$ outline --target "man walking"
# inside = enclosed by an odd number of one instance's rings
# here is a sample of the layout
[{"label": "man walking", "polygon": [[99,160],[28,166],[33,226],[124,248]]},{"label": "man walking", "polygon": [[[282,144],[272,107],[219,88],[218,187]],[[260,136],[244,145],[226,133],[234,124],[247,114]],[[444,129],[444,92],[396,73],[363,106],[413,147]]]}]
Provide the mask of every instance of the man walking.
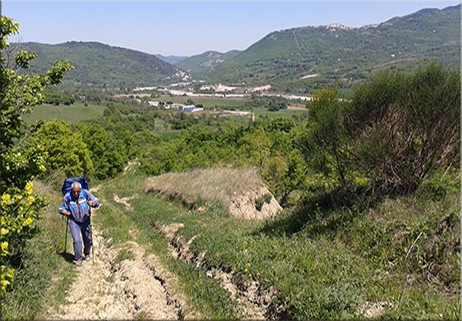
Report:
[{"label": "man walking", "polygon": [[[83,260],[90,260],[90,252],[92,244],[92,234],[90,220],[90,207],[98,208],[100,205],[100,201],[87,190],[82,188],[81,184],[77,182],[72,183],[70,192],[66,193],[59,208],[59,213],[67,217],[67,219],[73,239],[74,253],[74,264],[80,266]],[[82,238],[83,240],[83,246],[84,257],[82,254]]]}]

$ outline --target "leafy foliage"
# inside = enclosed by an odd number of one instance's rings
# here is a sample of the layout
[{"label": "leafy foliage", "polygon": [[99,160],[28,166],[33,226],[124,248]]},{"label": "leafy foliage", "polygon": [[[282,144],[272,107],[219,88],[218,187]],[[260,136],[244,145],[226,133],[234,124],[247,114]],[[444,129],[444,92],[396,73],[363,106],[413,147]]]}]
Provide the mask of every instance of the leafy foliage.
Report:
[{"label": "leafy foliage", "polygon": [[38,144],[42,144],[47,155],[46,164],[49,173],[56,170],[62,170],[67,176],[80,175],[87,176],[93,173],[93,163],[86,145],[80,133],[71,131],[68,124],[64,122],[60,122],[56,119],[45,123],[37,132],[33,140]]},{"label": "leafy foliage", "polygon": [[255,207],[258,211],[261,211],[262,207],[263,207],[264,203],[270,203],[271,199],[272,199],[272,195],[269,193],[267,193],[258,198],[256,202]]},{"label": "leafy foliage", "polygon": [[80,122],[77,127],[82,137],[83,142],[85,143],[90,153],[89,157],[92,161],[94,169],[93,175],[99,179],[104,179],[108,177],[114,177],[117,173],[122,171],[124,165],[128,159],[126,152],[125,145],[116,140],[100,126],[93,124],[89,126]]},{"label": "leafy foliage", "polygon": [[0,206],[2,211],[1,222],[2,226],[1,231],[2,240],[1,247],[2,264],[1,269],[1,296],[5,295],[7,287],[13,279],[14,269],[8,266],[7,255],[19,253],[27,239],[33,234],[35,222],[45,204],[44,198],[40,196],[33,196],[33,185],[31,181],[39,174],[45,170],[45,155],[43,146],[39,144],[32,144],[28,138],[30,134],[36,130],[36,126],[28,126],[22,119],[23,114],[30,112],[32,108],[44,101],[43,91],[47,85],[55,85],[59,83],[65,72],[73,68],[67,62],[57,61],[48,71],[47,75],[34,74],[24,75],[19,74],[19,69],[27,69],[36,55],[25,51],[19,51],[14,58],[14,64],[11,68],[7,68],[7,60],[3,54],[9,47],[8,36],[17,33],[19,25],[6,16],[1,16],[1,43],[0,48],[2,53],[0,70],[1,70],[0,94],[1,104],[1,133],[0,152],[2,156],[0,188],[1,199]]},{"label": "leafy foliage", "polygon": [[446,70],[441,64],[431,64],[413,74],[382,72],[372,79],[356,88],[350,100],[340,100],[336,91],[324,90],[316,95],[314,101],[310,106],[310,116],[302,145],[306,157],[317,172],[314,178],[314,188],[324,186],[327,192],[349,187],[356,191],[361,185],[369,195],[394,193],[400,194],[416,190],[423,180],[430,172],[439,168],[458,168],[460,160],[460,76],[458,70]]}]

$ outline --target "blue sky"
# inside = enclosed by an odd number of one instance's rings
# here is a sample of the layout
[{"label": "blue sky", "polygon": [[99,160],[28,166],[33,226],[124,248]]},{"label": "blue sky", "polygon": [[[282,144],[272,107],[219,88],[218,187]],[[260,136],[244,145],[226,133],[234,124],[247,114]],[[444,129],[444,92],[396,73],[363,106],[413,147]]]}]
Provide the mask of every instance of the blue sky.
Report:
[{"label": "blue sky", "polygon": [[10,17],[21,24],[19,37],[9,41],[34,42],[53,44],[69,41],[96,41],[115,46],[133,49],[153,54],[184,56],[192,56],[210,50],[225,52],[235,49],[244,50],[271,32],[290,28],[338,23],[351,27],[359,27],[366,24],[377,24],[398,16],[408,15],[424,8],[442,8],[459,4],[459,1],[293,1],[104,1],[37,1],[3,0],[2,5],[2,15]]}]

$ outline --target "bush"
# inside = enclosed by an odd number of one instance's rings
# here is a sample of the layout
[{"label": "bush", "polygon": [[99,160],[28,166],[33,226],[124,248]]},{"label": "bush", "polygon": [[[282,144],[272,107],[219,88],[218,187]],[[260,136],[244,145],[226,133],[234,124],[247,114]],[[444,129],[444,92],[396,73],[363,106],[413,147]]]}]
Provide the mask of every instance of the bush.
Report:
[{"label": "bush", "polygon": [[[308,105],[310,115],[306,131],[300,141],[300,148],[316,173],[306,181],[311,190],[322,191],[336,195],[347,195],[354,193],[371,196],[370,200],[374,200],[377,196],[392,194],[400,195],[416,190],[427,176],[433,171],[444,168],[458,168],[460,163],[460,125],[461,83],[459,70],[446,70],[440,64],[433,63],[424,68],[413,73],[385,72],[377,74],[373,79],[358,86],[349,100],[340,100],[338,91],[325,89],[315,94],[313,102]],[[347,197],[352,200],[361,198]]]},{"label": "bush", "polygon": [[461,85],[459,70],[446,70],[440,64],[433,63],[423,69],[411,74],[383,72],[373,79],[355,89],[351,104],[349,104],[344,123],[356,145],[356,163],[369,173],[373,189],[380,189],[387,193],[393,191],[397,193],[415,190],[426,176],[434,169],[449,166],[459,167],[460,159],[460,123]]},{"label": "bush", "polygon": [[271,202],[272,196],[270,193],[266,193],[258,198],[256,202],[255,207],[258,211],[261,211],[262,207],[263,207],[264,203],[268,203],[269,204]]},{"label": "bush", "polygon": [[46,162],[47,174],[54,170],[61,170],[65,172],[67,176],[78,175],[88,175],[93,173],[93,163],[90,157],[90,153],[80,133],[71,131],[68,124],[64,122],[59,122],[56,118],[51,121],[46,122],[40,130],[36,134],[33,140],[37,145],[43,145],[47,155]]}]

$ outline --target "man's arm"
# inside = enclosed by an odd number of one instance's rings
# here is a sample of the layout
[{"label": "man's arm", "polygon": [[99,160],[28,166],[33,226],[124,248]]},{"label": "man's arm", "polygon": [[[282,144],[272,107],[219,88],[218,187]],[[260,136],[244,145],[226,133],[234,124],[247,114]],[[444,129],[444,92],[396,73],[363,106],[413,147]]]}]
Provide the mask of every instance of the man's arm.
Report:
[{"label": "man's arm", "polygon": [[99,201],[92,193],[87,190],[85,190],[85,191],[87,195],[87,201],[90,207],[98,208],[100,206],[100,202]]},{"label": "man's arm", "polygon": [[64,196],[64,197],[61,204],[59,208],[59,212],[62,216],[63,215],[67,217],[70,217],[71,213],[70,212],[68,201],[66,196]]}]

